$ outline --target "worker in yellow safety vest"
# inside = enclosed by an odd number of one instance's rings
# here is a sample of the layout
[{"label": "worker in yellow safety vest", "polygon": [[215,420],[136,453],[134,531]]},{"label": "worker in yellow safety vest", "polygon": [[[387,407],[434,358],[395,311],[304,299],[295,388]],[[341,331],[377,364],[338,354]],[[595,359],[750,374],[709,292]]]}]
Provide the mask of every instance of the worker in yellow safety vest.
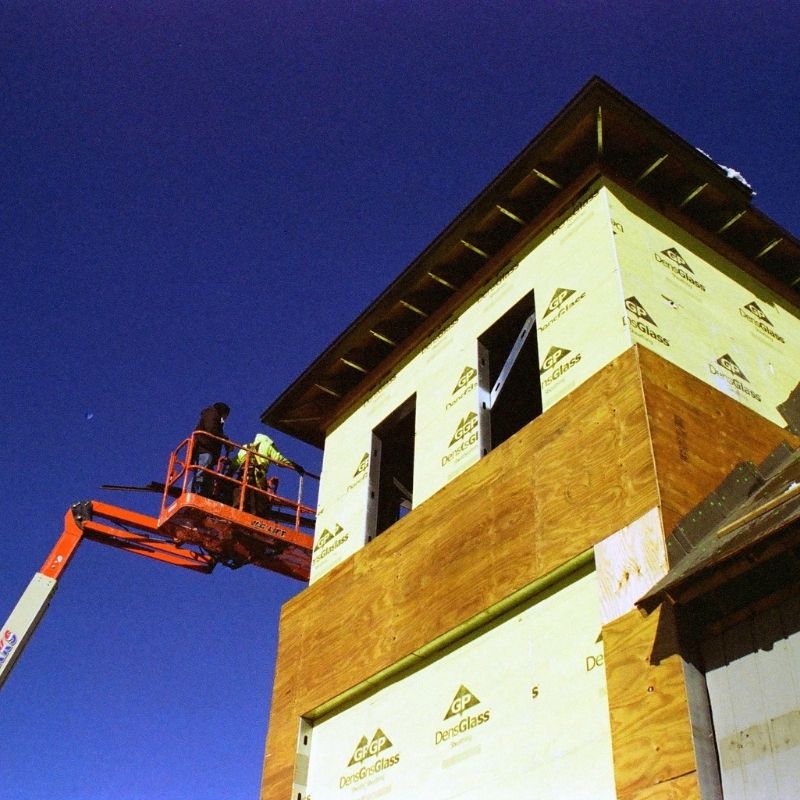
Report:
[{"label": "worker in yellow safety vest", "polygon": [[[278,477],[267,478],[267,472],[271,463],[292,468],[302,476],[305,472],[300,465],[284,456],[275,446],[273,440],[265,434],[257,433],[252,442],[243,446],[231,460],[230,470],[232,474],[241,473],[247,460],[248,451],[251,451],[246,475],[241,474],[239,479],[248,485],[274,494],[278,486]],[[261,492],[248,491],[243,509],[264,517],[269,509],[269,499]],[[241,488],[234,493],[234,505],[239,505]]]},{"label": "worker in yellow safety vest", "polygon": [[276,448],[272,439],[264,433],[257,433],[252,442],[243,446],[232,460],[232,467],[236,470],[240,469],[245,462],[247,450],[251,451],[251,463],[255,463],[256,467],[266,469],[271,461],[294,469],[302,475],[304,471],[300,466],[286,457]]}]

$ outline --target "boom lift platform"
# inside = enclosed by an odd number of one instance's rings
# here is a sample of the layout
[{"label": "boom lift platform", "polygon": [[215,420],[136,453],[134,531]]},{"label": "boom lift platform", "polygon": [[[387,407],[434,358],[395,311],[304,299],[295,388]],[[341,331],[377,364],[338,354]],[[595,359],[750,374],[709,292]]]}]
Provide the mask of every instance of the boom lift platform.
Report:
[{"label": "boom lift platform", "polygon": [[[307,582],[309,575],[313,541],[314,509],[302,503],[303,476],[318,477],[299,471],[296,501],[277,494],[277,478],[265,479],[270,462],[281,469],[295,469],[271,460],[248,447],[202,432],[204,442],[215,438],[228,453],[238,450],[243,456],[234,473],[229,460],[222,457],[213,469],[195,464],[198,432],[194,432],[171,452],[166,481],[141,487],[107,486],[103,488],[162,492],[161,506],[158,518],[91,499],[74,504],[65,515],[63,532],[39,572],[36,573],[0,632],[0,688],[4,683],[47,608],[61,576],[84,538],[175,566],[209,574],[218,563],[235,569],[248,563]],[[204,494],[193,491],[201,472]]]}]

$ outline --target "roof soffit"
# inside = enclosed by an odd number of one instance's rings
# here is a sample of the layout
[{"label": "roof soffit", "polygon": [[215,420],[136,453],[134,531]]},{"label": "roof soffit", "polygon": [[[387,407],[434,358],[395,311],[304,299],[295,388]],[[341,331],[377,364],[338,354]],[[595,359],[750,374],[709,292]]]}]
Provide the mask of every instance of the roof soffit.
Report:
[{"label": "roof soffit", "polygon": [[264,412],[261,420],[280,430],[321,448],[327,428],[354,403],[372,389],[418,344],[445,322],[449,313],[490,277],[505,266],[504,260],[567,206],[594,176],[606,172],[618,176],[646,195],[657,210],[681,212],[705,232],[754,263],[784,286],[800,282],[800,243],[750,205],[751,191],[713,162],[600,79],[594,77],[561,112],[401,274]]}]

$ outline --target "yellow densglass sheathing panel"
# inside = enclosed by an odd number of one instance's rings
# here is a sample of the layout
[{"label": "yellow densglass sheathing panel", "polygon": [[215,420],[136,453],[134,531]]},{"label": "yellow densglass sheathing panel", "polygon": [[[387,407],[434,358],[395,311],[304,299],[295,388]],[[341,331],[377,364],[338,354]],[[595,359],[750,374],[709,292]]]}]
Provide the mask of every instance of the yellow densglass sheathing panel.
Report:
[{"label": "yellow densglass sheathing panel", "polygon": [[406,399],[414,393],[413,372],[407,368],[391,378],[360,407],[326,437],[310,581],[312,583],[365,544],[366,536],[370,452],[372,445],[372,431]]},{"label": "yellow densglass sheathing panel", "polygon": [[312,583],[364,545],[366,533],[367,481],[363,479],[355,483],[354,489],[343,494],[318,511],[312,557],[310,581]]},{"label": "yellow densglass sheathing panel", "polygon": [[537,331],[543,404],[546,409],[631,345],[625,319],[606,191],[596,186],[525,248],[492,282],[373,394],[336,427],[326,439],[317,539],[348,535],[348,539],[313,564],[312,581],[364,543],[367,495],[347,488],[356,480],[358,468],[368,463],[372,431],[410,396],[416,395],[413,505],[424,501],[480,458],[478,373],[478,339],[513,306],[532,292],[537,314]]},{"label": "yellow densglass sheathing panel", "polygon": [[335,500],[344,494],[346,489],[355,481],[363,478],[368,473],[369,453],[371,442],[368,432],[355,439],[348,435],[351,431],[349,426],[343,426],[329,434],[325,443],[318,500],[318,511],[321,512]]},{"label": "yellow densglass sheathing panel", "polygon": [[[630,346],[630,336],[623,323],[622,291],[616,261],[605,189],[601,189],[571,217],[559,225],[552,236],[559,249],[551,267],[543,271],[537,287],[537,332],[543,409],[547,409]],[[536,250],[521,264],[537,256]]]},{"label": "yellow densglass sheathing panel", "polygon": [[[622,301],[618,277],[613,273],[604,283],[591,286],[583,292],[583,298],[570,315],[566,315],[539,334],[540,379],[544,410],[550,407],[629,347],[630,339],[623,324]],[[580,274],[582,270],[576,267],[572,275],[564,275],[566,284],[583,285]]]},{"label": "yellow densglass sheathing panel", "polygon": [[417,396],[417,432],[415,446],[414,485],[414,504],[417,505],[429,497],[480,457],[478,441],[478,391],[477,346],[459,347],[453,342],[452,351],[445,351],[427,362]]},{"label": "yellow densglass sheathing panel", "polygon": [[379,425],[410,397],[417,391],[417,377],[414,369],[409,369],[409,365],[387,381],[387,382],[378,392],[371,396],[355,414],[361,429],[366,423],[370,431]]},{"label": "yellow densglass sheathing panel", "polygon": [[348,800],[366,797],[388,797],[406,800],[425,798],[480,800],[497,796],[497,786],[507,797],[529,797],[533,786],[537,796],[592,800],[616,797],[615,793],[597,583],[594,572],[585,573],[559,585],[426,662],[421,668],[381,687],[370,696],[313,724],[306,794],[316,800]]},{"label": "yellow densglass sheathing panel", "polygon": [[784,426],[785,422],[775,409],[800,379],[800,319],[798,310],[719,254],[618,187],[609,187],[609,200],[624,290],[627,320],[633,339],[774,422]]},{"label": "yellow densglass sheathing panel", "polygon": [[370,431],[362,432],[360,439],[347,438],[348,426],[336,430],[327,439],[324,451],[316,520],[310,579],[312,583],[362,546],[365,540],[365,534],[369,465]]}]

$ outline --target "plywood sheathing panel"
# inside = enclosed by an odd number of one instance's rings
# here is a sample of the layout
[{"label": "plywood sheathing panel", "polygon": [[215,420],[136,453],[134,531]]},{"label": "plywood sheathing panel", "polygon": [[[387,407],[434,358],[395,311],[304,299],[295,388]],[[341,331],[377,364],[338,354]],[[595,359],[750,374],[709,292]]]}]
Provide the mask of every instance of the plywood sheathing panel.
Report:
[{"label": "plywood sheathing panel", "polygon": [[282,609],[270,714],[270,721],[262,772],[261,797],[280,797],[284,800],[290,796],[295,766],[295,741],[301,713],[298,707],[298,690],[301,678],[294,667],[299,663],[303,645],[303,629],[298,618],[303,609],[286,604]]},{"label": "plywood sheathing panel", "polygon": [[546,575],[657,505],[657,495],[636,351],[632,348],[383,534],[288,603],[284,612],[262,795],[265,800],[284,800],[290,793],[298,717],[307,713],[425,648],[431,642],[482,614],[485,610]]},{"label": "plywood sheathing panel", "polygon": [[667,362],[645,348],[639,348],[641,370],[661,500],[662,520],[667,537],[679,520],[720,484],[727,474],[740,462],[749,460],[757,463],[765,458],[782,440],[798,447],[799,439],[681,369]]},{"label": "plywood sheathing panel", "polygon": [[696,773],[694,772],[642,789],[617,795],[618,800],[700,800],[701,796]]},{"label": "plywood sheathing panel", "polygon": [[654,652],[658,643],[674,633],[672,620],[665,617],[661,610],[646,618],[634,610],[603,627],[603,636],[617,793],[620,798],[683,797],[699,797],[695,779],[686,789],[686,794],[653,794],[657,786],[696,772],[691,728],[680,656],[676,655],[661,659]]},{"label": "plywood sheathing panel", "polygon": [[595,562],[600,592],[601,622],[606,624],[632,610],[637,599],[654,586],[668,571],[666,547],[658,508],[653,508],[643,516],[595,545]]},{"label": "plywood sheathing panel", "polygon": [[[786,432],[644,348],[634,346],[371,543],[288,603],[283,616],[263,791],[263,800],[284,800],[290,793],[299,718],[419,653],[431,643],[643,516],[662,501],[665,532],[715,486],[739,460],[761,460],[783,439],[794,441]],[[676,684],[682,679],[668,658],[653,668],[642,658],[634,664],[646,673],[659,669],[657,697],[666,705],[653,719],[668,715],[652,741],[664,740],[651,758],[690,772],[695,768],[683,751],[674,759],[671,726],[681,727],[668,714],[689,715]],[[614,728],[622,736],[617,769],[631,770],[642,760],[636,748],[649,746],[646,731],[636,738],[636,726]],[[622,658],[622,675],[634,667],[629,654],[617,649],[606,655],[607,670],[616,675],[616,658]],[[626,792],[650,791],[656,784],[628,782]],[[667,781],[680,775],[671,766],[657,781]],[[632,695],[615,700],[621,709],[633,702]]]}]

